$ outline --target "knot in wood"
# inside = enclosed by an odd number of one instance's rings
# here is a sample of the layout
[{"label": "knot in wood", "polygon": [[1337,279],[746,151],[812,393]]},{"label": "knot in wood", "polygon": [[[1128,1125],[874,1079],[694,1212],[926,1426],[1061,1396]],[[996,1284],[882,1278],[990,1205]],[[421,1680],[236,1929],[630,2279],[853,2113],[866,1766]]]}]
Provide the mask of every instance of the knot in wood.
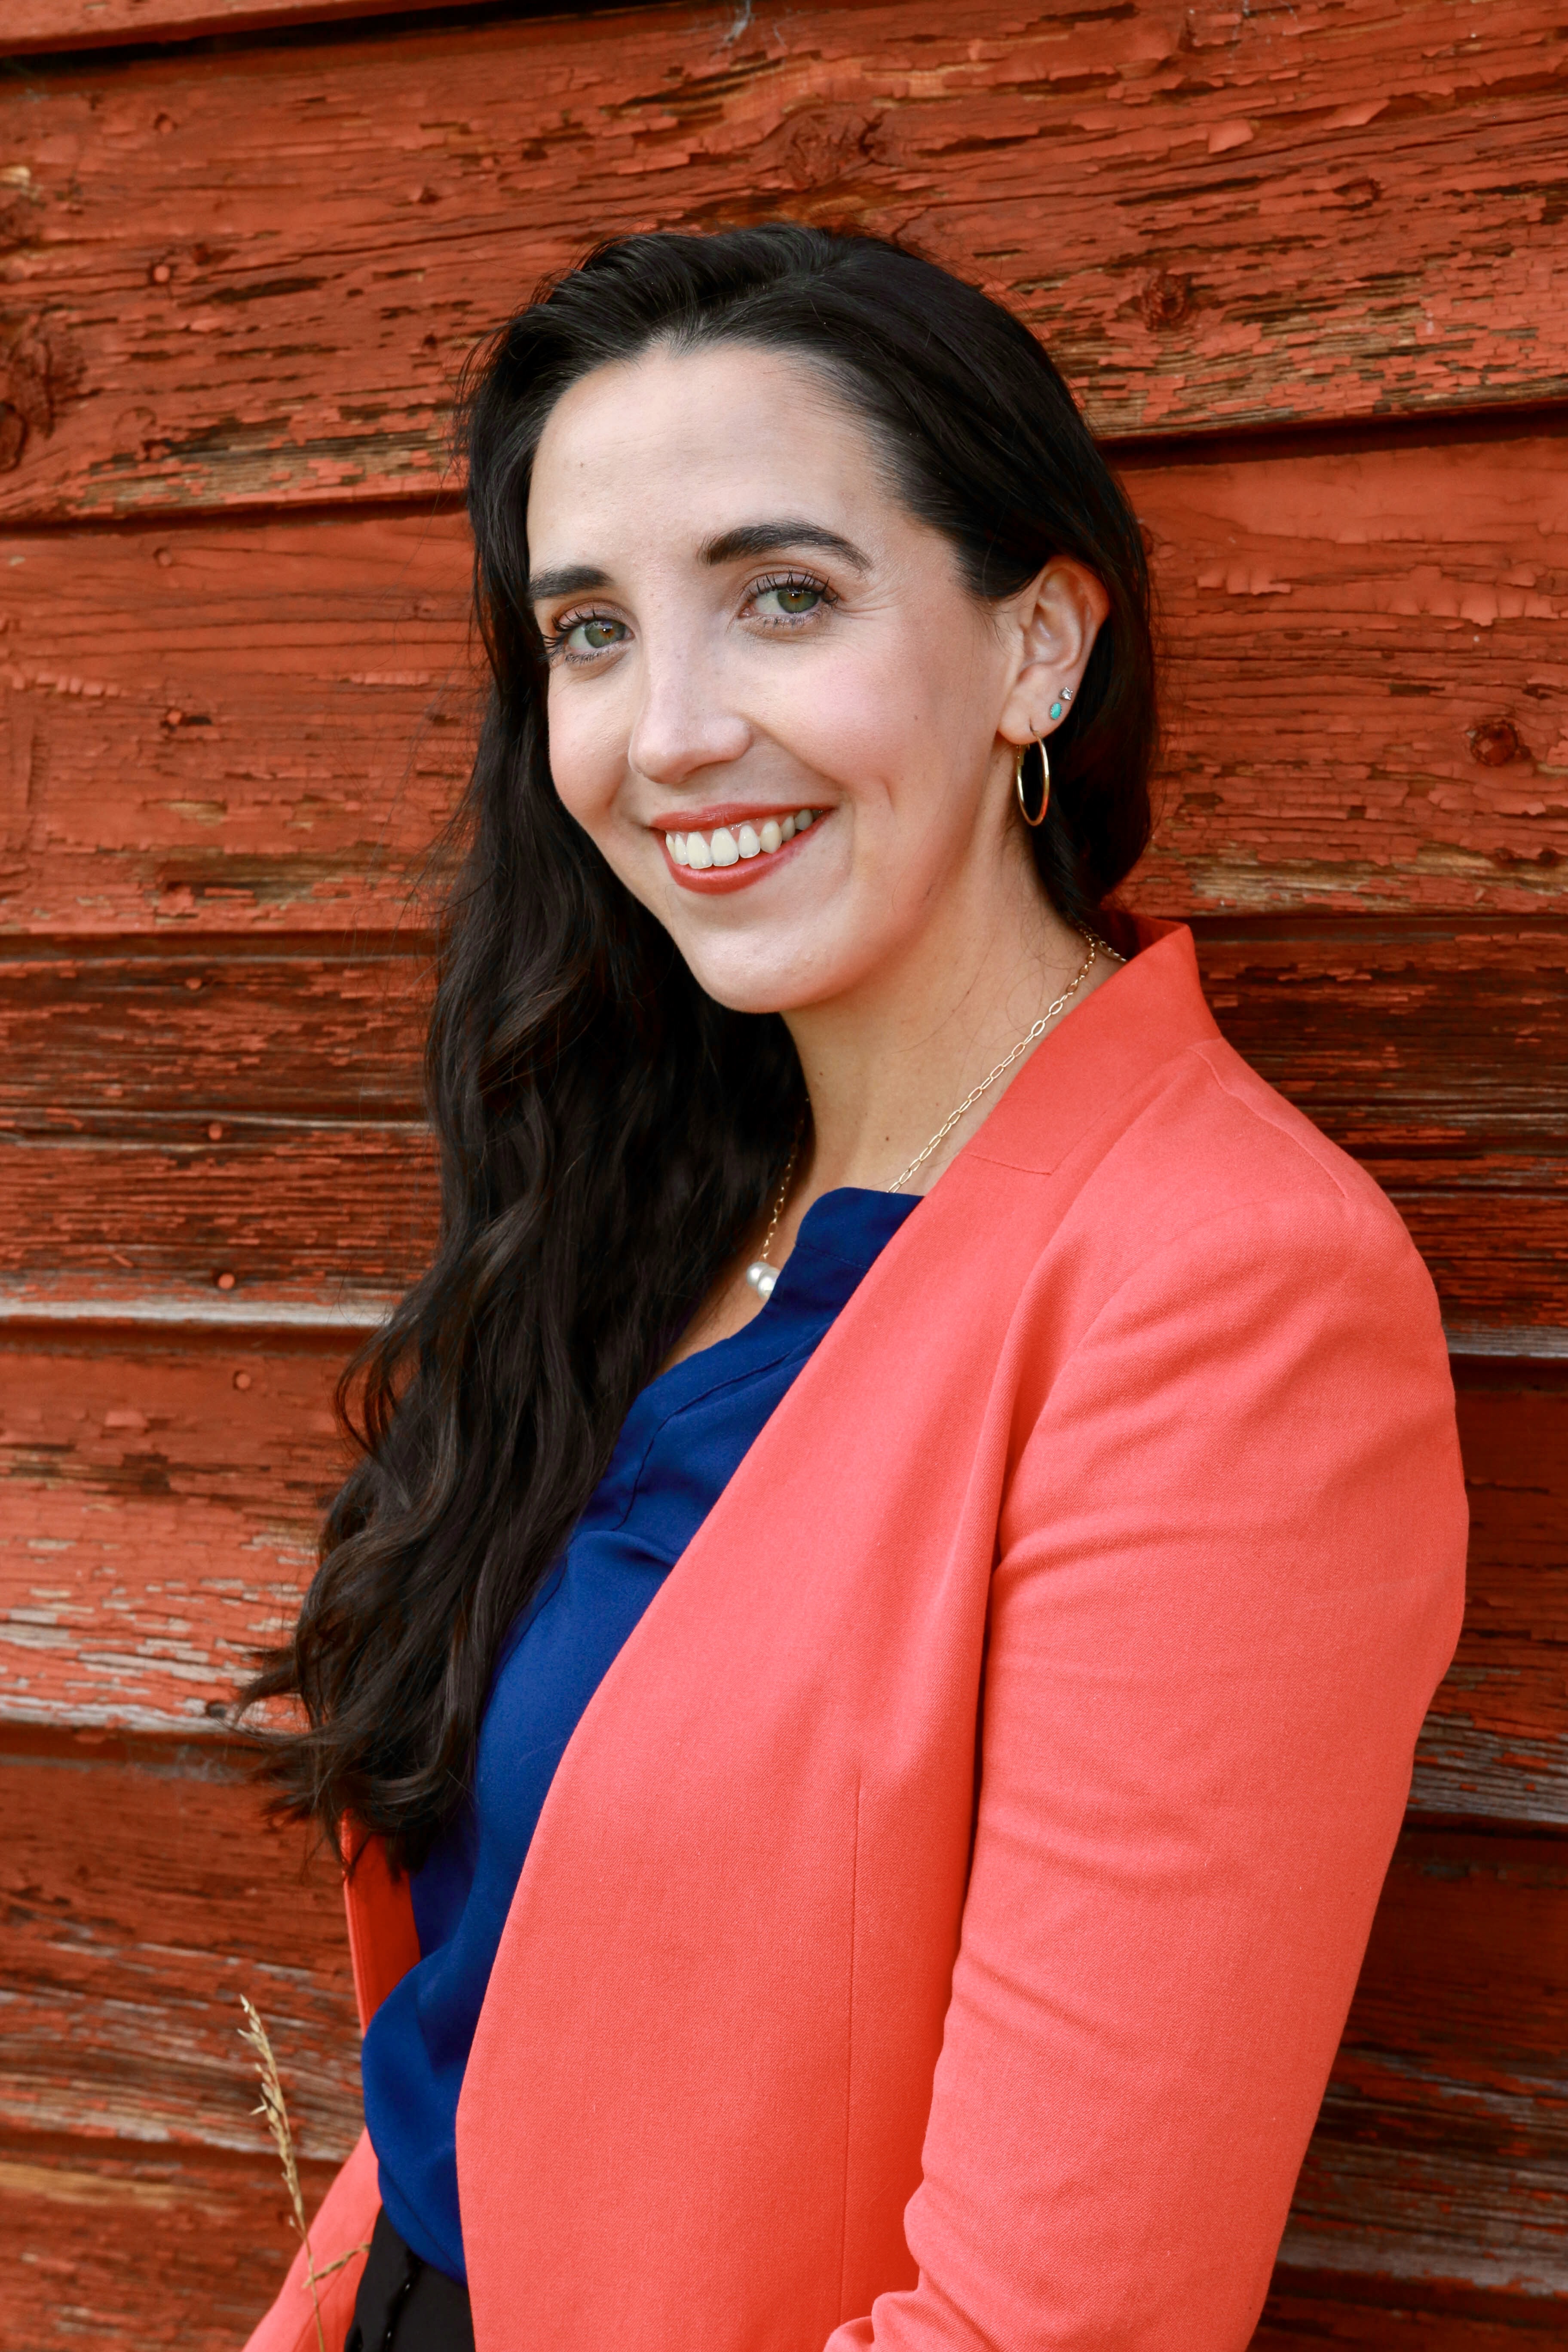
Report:
[{"label": "knot in wood", "polygon": [[1522,755],[1525,748],[1513,724],[1506,719],[1498,718],[1484,720],[1470,731],[1468,738],[1472,758],[1479,763],[1489,767],[1499,767],[1508,764]]},{"label": "knot in wood", "polygon": [[1380,184],[1369,175],[1348,182],[1337,191],[1341,200],[1348,208],[1363,209],[1375,203],[1383,194]]},{"label": "knot in wood", "polygon": [[25,332],[0,346],[0,471],[10,471],[19,464],[31,433],[37,431],[47,436],[52,430],[55,418],[49,348],[42,341]]},{"label": "knot in wood", "polygon": [[0,200],[0,247],[8,247],[27,242],[35,226],[37,205],[37,198],[15,194]]},{"label": "knot in wood", "polygon": [[1168,331],[1183,321],[1191,309],[1192,281],[1189,276],[1177,277],[1161,269],[1147,280],[1138,298],[1138,307],[1147,327],[1156,332]]},{"label": "knot in wood", "polygon": [[788,120],[780,137],[780,160],[784,173],[797,188],[820,187],[840,179],[848,169],[864,159],[868,136],[875,127],[876,118],[844,106],[806,109]]}]

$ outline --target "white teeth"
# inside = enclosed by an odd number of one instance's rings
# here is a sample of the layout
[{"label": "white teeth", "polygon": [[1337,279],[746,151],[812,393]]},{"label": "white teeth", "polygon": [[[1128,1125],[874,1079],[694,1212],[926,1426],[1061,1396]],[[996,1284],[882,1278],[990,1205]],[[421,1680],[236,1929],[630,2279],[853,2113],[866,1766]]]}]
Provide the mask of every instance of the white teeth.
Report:
[{"label": "white teeth", "polygon": [[664,836],[666,847],[674,864],[699,871],[732,866],[739,862],[774,853],[797,834],[809,829],[818,813],[805,808],[780,820],[770,817],[757,826],[744,822],[734,829],[721,825],[707,835],[694,831],[687,834],[667,833]]}]

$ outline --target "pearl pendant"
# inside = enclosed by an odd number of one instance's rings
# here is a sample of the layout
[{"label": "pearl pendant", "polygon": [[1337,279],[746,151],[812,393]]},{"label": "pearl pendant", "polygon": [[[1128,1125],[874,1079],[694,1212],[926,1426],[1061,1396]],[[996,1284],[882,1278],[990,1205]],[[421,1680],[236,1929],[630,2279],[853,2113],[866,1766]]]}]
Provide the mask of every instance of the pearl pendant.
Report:
[{"label": "pearl pendant", "polygon": [[749,1265],[746,1270],[746,1279],[764,1302],[771,1295],[778,1278],[778,1271],[765,1260],[757,1260]]}]

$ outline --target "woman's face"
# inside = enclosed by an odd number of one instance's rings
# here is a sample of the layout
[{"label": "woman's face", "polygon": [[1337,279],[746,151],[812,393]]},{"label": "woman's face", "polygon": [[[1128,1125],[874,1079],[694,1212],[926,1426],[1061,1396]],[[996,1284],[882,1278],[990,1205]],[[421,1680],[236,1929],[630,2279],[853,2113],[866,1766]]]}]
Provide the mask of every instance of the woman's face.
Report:
[{"label": "woman's face", "polygon": [[1079,682],[1104,604],[1103,590],[1074,564],[1053,563],[1039,586],[996,608],[968,593],[948,542],[899,503],[868,433],[805,360],[738,345],[679,355],[663,350],[590,373],[564,394],[548,419],[533,468],[527,521],[533,606],[550,652],[548,709],[551,765],[560,798],[633,894],[668,928],[703,989],[733,1010],[783,1012],[846,996],[940,942],[944,925],[981,922],[1005,873],[1016,889],[1024,839],[1011,813],[1012,741],[1046,730],[1050,699]]}]

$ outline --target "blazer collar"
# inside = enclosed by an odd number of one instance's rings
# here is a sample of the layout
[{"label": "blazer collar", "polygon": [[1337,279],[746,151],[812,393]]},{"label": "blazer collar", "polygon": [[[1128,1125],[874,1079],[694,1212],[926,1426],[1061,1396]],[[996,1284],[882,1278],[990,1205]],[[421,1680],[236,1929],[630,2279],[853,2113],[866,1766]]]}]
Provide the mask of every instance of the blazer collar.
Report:
[{"label": "blazer collar", "polygon": [[1220,1034],[1203,995],[1192,932],[1184,924],[1130,917],[1139,950],[1114,976],[1068,1014],[1041,1044],[953,1164],[976,1160],[1040,1174],[1052,1171],[1119,1099],[1182,1052],[1219,1039]]}]

